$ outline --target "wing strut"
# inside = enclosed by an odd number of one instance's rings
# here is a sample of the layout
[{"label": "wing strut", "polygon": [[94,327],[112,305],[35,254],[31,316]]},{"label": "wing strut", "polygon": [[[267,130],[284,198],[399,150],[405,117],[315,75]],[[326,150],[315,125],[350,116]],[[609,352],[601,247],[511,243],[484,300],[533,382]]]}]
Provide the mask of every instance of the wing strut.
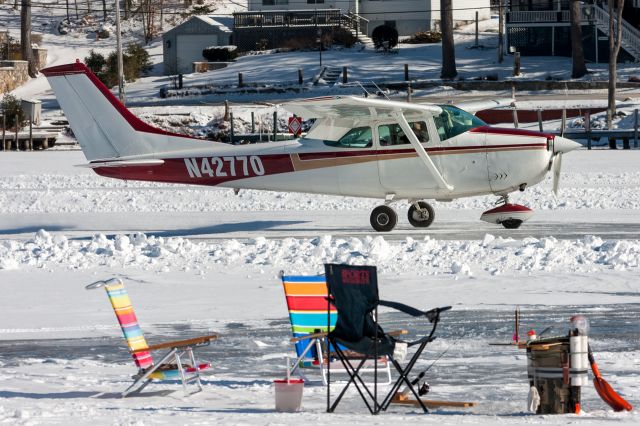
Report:
[{"label": "wing strut", "polygon": [[453,191],[454,187],[448,184],[443,177],[422,145],[418,140],[406,119],[401,111],[397,111],[396,116],[399,124],[413,147],[424,164],[436,181],[439,188],[448,190],[449,191]]}]

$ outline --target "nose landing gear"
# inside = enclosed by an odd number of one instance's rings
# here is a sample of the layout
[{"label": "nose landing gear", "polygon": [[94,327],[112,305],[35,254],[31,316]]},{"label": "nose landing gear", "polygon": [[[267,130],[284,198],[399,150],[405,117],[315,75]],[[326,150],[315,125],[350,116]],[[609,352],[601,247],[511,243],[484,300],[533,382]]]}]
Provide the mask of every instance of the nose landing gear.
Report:
[{"label": "nose landing gear", "polygon": [[481,217],[481,220],[490,223],[494,223],[502,225],[505,229],[516,229],[520,227],[522,223],[530,218],[533,214],[532,210],[525,206],[516,204],[512,204],[508,202],[508,195],[502,195],[498,201],[499,206],[484,212]]}]

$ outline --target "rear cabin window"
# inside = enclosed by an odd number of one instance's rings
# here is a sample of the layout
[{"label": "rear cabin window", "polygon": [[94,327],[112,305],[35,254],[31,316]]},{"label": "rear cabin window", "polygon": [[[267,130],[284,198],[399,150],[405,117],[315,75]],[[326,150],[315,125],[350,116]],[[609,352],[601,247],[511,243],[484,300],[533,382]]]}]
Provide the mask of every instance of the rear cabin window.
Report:
[{"label": "rear cabin window", "polygon": [[[409,140],[398,123],[394,123],[392,124],[382,125],[378,127],[379,140],[381,146],[390,146],[410,144]],[[415,122],[410,122],[409,124],[417,138],[419,142],[424,143],[430,141],[425,121],[417,121]]]},{"label": "rear cabin window", "polygon": [[357,127],[350,130],[343,136],[336,141],[327,140],[323,140],[324,144],[328,146],[342,148],[367,148],[372,146],[372,128],[367,126],[368,127]]},{"label": "rear cabin window", "polygon": [[440,105],[442,112],[439,116],[434,116],[434,121],[441,141],[449,139],[475,128],[481,127],[487,125],[482,120],[467,112],[451,105]]}]

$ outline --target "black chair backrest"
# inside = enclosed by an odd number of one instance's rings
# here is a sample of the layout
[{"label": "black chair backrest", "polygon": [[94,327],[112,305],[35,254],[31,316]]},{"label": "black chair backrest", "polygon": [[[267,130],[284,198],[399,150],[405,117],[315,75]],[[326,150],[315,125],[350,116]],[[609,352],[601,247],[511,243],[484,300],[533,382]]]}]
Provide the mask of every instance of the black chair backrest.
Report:
[{"label": "black chair backrest", "polygon": [[373,317],[373,313],[379,302],[376,268],[375,266],[366,266],[325,264],[326,280],[330,297],[332,297],[338,313],[337,321],[332,334],[341,340],[348,342],[358,342],[365,338],[375,339],[377,327],[379,338],[384,333],[377,325]]}]

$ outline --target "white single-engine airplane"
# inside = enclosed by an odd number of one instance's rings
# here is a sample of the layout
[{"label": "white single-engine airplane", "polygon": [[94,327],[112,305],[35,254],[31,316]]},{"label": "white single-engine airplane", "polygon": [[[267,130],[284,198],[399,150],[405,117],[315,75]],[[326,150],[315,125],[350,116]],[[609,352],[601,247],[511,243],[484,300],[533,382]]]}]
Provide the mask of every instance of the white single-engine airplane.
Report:
[{"label": "white single-engine airplane", "polygon": [[408,219],[412,226],[426,229],[434,220],[434,209],[424,199],[446,200],[488,194],[499,195],[499,206],[484,213],[481,219],[515,229],[533,213],[527,207],[508,203],[508,194],[541,182],[548,171],[553,170],[553,189],[557,192],[562,154],[577,148],[579,144],[561,137],[532,131],[491,127],[470,113],[449,105],[418,104],[351,96],[324,97],[286,103],[284,108],[305,119],[317,119],[306,136],[297,140],[237,146],[193,138],[164,131],[143,122],[126,109],[84,64],[77,62],[41,70],[49,81],[91,168],[99,175],[121,179],[218,186],[239,189],[257,189],[378,198],[386,200],[371,213],[370,222],[375,231],[391,231],[397,223],[397,213],[389,206],[392,201],[409,200]]}]

